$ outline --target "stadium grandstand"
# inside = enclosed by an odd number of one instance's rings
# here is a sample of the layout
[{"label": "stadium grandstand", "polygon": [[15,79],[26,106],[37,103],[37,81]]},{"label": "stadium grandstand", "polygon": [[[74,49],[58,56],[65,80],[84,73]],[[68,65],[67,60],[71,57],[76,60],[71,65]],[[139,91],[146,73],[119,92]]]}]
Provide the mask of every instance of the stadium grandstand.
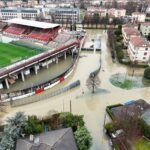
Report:
[{"label": "stadium grandstand", "polygon": [[54,40],[54,39],[58,34],[58,32],[60,28],[59,24],[54,24],[42,22],[35,21],[22,19],[14,18],[16,19],[13,19],[5,21],[7,24],[8,22],[8,27],[7,27],[3,30],[3,34],[10,36],[16,36],[26,39],[28,39],[44,43],[48,43],[50,41]]}]

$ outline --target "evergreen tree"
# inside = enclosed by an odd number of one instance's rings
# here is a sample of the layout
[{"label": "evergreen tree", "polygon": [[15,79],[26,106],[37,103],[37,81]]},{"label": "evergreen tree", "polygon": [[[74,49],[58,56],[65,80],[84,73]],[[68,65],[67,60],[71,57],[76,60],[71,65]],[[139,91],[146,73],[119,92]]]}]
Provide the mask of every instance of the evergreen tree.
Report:
[{"label": "evergreen tree", "polygon": [[9,118],[8,119],[6,122],[7,124],[4,129],[4,136],[3,136],[1,141],[0,144],[0,150],[13,150],[15,149],[15,145],[17,140],[21,135],[23,132],[24,128],[26,125],[26,116],[23,114],[25,113],[19,112],[14,116],[15,117]]}]

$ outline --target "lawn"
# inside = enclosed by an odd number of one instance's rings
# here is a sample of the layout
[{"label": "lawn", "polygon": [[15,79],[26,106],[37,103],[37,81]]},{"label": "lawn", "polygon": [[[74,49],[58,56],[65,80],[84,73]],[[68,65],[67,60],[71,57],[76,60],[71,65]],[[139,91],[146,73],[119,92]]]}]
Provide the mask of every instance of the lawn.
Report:
[{"label": "lawn", "polygon": [[135,148],[133,149],[138,150],[150,150],[150,142],[147,140],[143,138],[141,139],[137,142],[135,144]]},{"label": "lawn", "polygon": [[4,67],[11,64],[26,58],[28,58],[32,56],[37,54],[37,52],[35,51],[24,47],[18,46],[11,44],[0,43],[0,68]]}]

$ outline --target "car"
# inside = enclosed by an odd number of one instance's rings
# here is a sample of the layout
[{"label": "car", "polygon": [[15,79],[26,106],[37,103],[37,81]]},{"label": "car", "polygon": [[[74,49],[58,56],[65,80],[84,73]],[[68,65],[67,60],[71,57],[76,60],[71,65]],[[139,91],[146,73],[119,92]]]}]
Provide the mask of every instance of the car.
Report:
[{"label": "car", "polygon": [[123,129],[118,129],[120,130],[116,130],[116,132],[111,134],[113,138],[115,138],[122,134],[124,132]]}]

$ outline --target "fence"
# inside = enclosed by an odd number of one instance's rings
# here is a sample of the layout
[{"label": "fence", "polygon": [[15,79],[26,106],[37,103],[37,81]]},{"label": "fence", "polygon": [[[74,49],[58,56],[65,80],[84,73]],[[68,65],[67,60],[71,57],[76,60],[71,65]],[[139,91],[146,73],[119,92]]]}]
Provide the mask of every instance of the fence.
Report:
[{"label": "fence", "polygon": [[70,85],[63,88],[47,94],[45,94],[41,96],[35,97],[37,98],[31,97],[25,99],[21,99],[13,101],[14,100],[10,101],[11,106],[13,107],[20,106],[28,104],[39,101],[43,100],[42,101],[55,96],[58,95],[59,95],[72,89],[76,87],[80,86],[80,80],[78,80],[74,82],[70,84]]}]

